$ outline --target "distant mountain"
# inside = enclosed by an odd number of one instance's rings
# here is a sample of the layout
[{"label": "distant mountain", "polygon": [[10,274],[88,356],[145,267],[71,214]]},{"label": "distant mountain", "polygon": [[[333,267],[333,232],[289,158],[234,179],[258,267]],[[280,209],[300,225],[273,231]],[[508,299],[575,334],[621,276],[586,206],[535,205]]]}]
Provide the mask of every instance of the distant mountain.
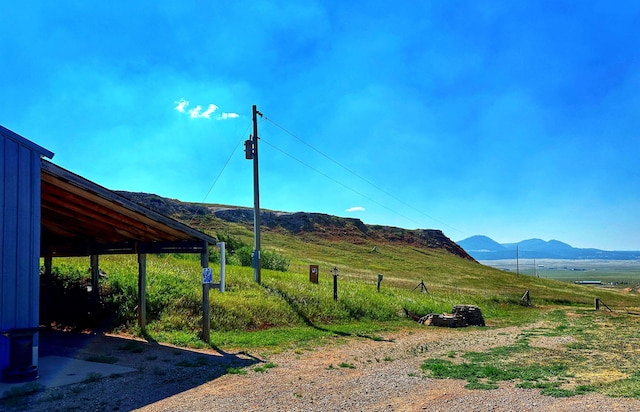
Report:
[{"label": "distant mountain", "polygon": [[518,250],[518,258],[525,258],[574,259],[594,259],[617,260],[633,260],[640,259],[640,251],[607,251],[590,248],[575,248],[568,244],[557,240],[545,241],[537,238],[524,240],[517,243],[511,243],[501,244],[486,236],[477,235],[457,242],[464,250],[477,260],[516,259],[516,247]]},{"label": "distant mountain", "polygon": [[477,252],[495,252],[506,251],[506,247],[498,243],[492,239],[486,236],[480,235],[476,235],[457,243],[467,251],[471,250]]}]

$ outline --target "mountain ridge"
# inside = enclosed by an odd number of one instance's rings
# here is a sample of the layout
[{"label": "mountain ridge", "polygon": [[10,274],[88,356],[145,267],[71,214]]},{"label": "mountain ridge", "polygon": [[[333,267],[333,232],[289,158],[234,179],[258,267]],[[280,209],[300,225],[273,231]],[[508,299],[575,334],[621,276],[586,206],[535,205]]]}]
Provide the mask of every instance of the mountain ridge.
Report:
[{"label": "mountain ridge", "polygon": [[[461,246],[447,237],[442,231],[434,229],[406,229],[381,225],[369,225],[356,218],[340,217],[327,214],[311,212],[285,212],[260,209],[261,225],[262,230],[281,231],[297,236],[311,236],[331,240],[348,241],[356,244],[385,242],[437,249],[441,249],[467,260],[476,261]],[[115,191],[120,195],[143,206],[179,221],[188,222],[198,228],[198,222],[213,218],[248,226],[253,226],[254,213],[253,208],[215,204],[199,204],[184,202],[147,193],[137,192]]]},{"label": "mountain ridge", "polygon": [[475,235],[457,242],[460,246],[476,260],[485,260],[516,259],[516,247],[518,258],[539,258],[562,259],[578,259],[591,260],[595,259],[616,260],[633,260],[640,259],[640,251],[609,251],[592,248],[575,248],[568,244],[554,239],[547,241],[536,238],[528,239],[515,243],[509,243],[501,244],[486,236],[482,235]]}]

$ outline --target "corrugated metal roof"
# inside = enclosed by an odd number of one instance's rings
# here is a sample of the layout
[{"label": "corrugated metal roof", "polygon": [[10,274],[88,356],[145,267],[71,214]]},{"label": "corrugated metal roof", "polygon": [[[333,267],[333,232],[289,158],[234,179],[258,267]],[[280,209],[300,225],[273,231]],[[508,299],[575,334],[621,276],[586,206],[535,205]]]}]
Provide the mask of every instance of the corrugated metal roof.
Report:
[{"label": "corrugated metal roof", "polygon": [[133,202],[114,192],[43,159],[41,173],[41,254],[57,256],[84,256],[94,254],[182,252],[199,253],[203,251],[207,244],[216,245],[215,238]]}]

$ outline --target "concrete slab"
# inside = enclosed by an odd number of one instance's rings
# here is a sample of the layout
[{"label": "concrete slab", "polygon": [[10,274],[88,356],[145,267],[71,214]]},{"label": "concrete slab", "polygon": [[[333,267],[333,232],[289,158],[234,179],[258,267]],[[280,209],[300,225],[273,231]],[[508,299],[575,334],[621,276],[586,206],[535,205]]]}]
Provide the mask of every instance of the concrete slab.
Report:
[{"label": "concrete slab", "polygon": [[107,377],[116,374],[123,374],[136,371],[136,369],[123,366],[104,363],[86,361],[72,358],[57,356],[46,356],[39,358],[38,368],[39,378],[31,382],[17,383],[4,383],[0,382],[0,397],[7,391],[15,387],[19,387],[23,385],[34,384],[41,385],[47,388],[58,387],[81,382],[96,376]]}]

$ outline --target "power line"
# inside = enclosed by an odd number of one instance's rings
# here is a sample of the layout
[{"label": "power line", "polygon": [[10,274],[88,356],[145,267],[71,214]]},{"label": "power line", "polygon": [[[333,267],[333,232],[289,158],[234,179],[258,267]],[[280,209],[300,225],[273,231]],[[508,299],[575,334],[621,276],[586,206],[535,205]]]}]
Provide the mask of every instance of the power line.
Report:
[{"label": "power line", "polygon": [[[360,175],[354,171],[305,141],[295,134],[266,116],[263,116],[264,119],[291,136],[314,151],[340,167],[361,180],[365,182],[377,190],[381,192],[407,207],[430,219],[461,233],[466,233],[436,218],[425,213],[419,209],[381,188],[374,183]],[[347,187],[349,189],[395,213],[415,223],[420,224],[411,219],[408,218],[392,210],[369,197],[363,195],[354,190]],[[293,158],[303,163],[300,160]],[[337,183],[342,184],[336,181]]]},{"label": "power line", "polygon": [[[203,199],[201,203],[203,203],[204,203],[225,170],[236,152],[238,148],[244,141],[244,137],[250,129],[251,125],[252,124],[248,124],[247,128],[246,128],[238,142],[234,148],[221,169],[208,190]],[[202,207],[202,205],[200,204],[194,212],[189,220],[188,225],[190,225],[195,217]]]},{"label": "power line", "polygon": [[397,215],[406,219],[420,226],[420,223],[396,211],[368,196],[352,188],[321,171],[306,163],[300,159],[290,154],[270,143],[263,138],[260,138],[261,141],[274,149],[295,160],[319,174],[339,185],[361,196],[386,209]]}]

